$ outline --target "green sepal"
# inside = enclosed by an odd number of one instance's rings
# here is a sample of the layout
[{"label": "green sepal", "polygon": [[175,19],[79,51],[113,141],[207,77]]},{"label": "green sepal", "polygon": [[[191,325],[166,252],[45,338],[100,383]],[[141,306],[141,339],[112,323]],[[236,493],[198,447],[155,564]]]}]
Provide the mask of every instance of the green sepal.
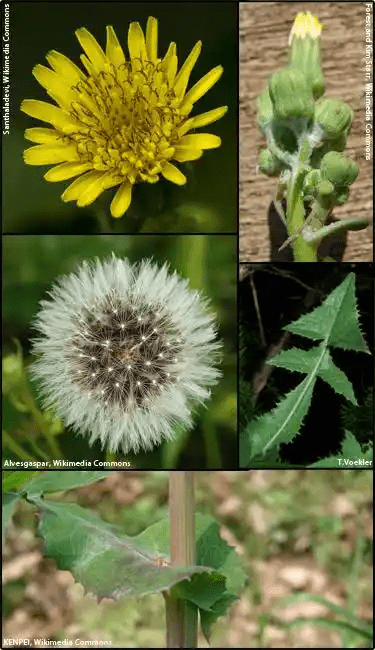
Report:
[{"label": "green sepal", "polygon": [[285,120],[292,118],[301,118],[312,119],[314,112],[314,103],[312,91],[307,82],[302,72],[294,68],[284,68],[275,72],[270,78],[268,87],[273,106],[276,119]]}]

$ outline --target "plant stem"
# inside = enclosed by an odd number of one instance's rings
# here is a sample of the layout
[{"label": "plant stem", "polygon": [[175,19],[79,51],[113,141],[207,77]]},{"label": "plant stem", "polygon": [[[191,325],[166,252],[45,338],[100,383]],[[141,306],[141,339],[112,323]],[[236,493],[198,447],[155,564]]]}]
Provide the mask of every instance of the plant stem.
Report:
[{"label": "plant stem", "polygon": [[[300,145],[298,160],[298,164],[292,171],[292,175],[288,184],[287,195],[287,212],[286,217],[289,236],[293,236],[302,228],[305,218],[305,214],[302,193],[304,178],[306,174],[306,169],[305,165],[309,162],[310,148],[308,141],[304,140]],[[295,261],[306,262],[317,262],[317,244],[306,242],[300,234],[292,246]]]},{"label": "plant stem", "polygon": [[[169,488],[170,532],[170,559],[171,565],[177,565],[190,566],[195,564],[195,533],[194,512],[195,508],[194,489],[194,479],[193,472],[181,471],[170,471]],[[197,648],[197,608],[187,601],[174,597],[171,592],[166,597],[167,648]]]}]

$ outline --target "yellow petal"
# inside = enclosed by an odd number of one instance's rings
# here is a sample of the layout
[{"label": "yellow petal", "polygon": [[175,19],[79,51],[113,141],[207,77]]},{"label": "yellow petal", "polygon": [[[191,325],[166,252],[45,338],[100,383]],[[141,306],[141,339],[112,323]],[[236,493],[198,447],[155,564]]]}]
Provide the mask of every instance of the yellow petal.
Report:
[{"label": "yellow petal", "polygon": [[203,113],[192,118],[192,126],[189,128],[198,128],[207,125],[216,121],[222,117],[227,113],[228,108],[226,105],[221,107],[217,108],[207,112]]},{"label": "yellow petal", "polygon": [[105,55],[101,47],[96,40],[89,31],[85,28],[78,28],[75,33],[78,40],[82,48],[90,60],[96,72],[100,72],[105,66],[107,60]]},{"label": "yellow petal", "polygon": [[58,103],[62,105],[63,107],[68,108],[73,100],[76,99],[76,93],[71,90],[70,84],[53,71],[46,67],[38,64],[33,68],[32,73],[43,88],[45,88],[54,99],[58,98]]},{"label": "yellow petal", "polygon": [[79,159],[77,151],[75,146],[70,146],[54,144],[40,144],[25,150],[23,153],[25,163],[32,165],[42,165],[53,164],[68,161],[74,161]]},{"label": "yellow petal", "polygon": [[137,21],[130,24],[128,34],[128,46],[129,52],[131,59],[139,59],[143,60],[147,59],[146,45],[144,35],[140,25]]},{"label": "yellow petal", "polygon": [[51,123],[55,128],[59,129],[65,133],[70,133],[77,130],[77,124],[66,112],[59,108],[43,101],[26,99],[21,104],[21,110],[30,116],[45,122]]},{"label": "yellow petal", "polygon": [[162,175],[168,180],[178,185],[183,185],[188,181],[184,174],[176,167],[172,163],[166,162],[163,167],[161,171]]},{"label": "yellow petal", "polygon": [[175,147],[175,152],[173,156],[174,159],[179,162],[185,162],[198,159],[202,156],[203,151],[199,149],[195,149],[190,147],[180,146]]},{"label": "yellow petal", "polygon": [[146,48],[149,61],[156,63],[157,59],[158,37],[158,23],[156,19],[152,17],[149,17],[147,22],[146,33]]},{"label": "yellow petal", "polygon": [[87,171],[92,167],[91,163],[71,162],[65,162],[61,164],[48,170],[44,176],[45,180],[52,182],[56,182],[68,179],[78,175],[82,174]]},{"label": "yellow petal", "polygon": [[86,189],[86,190],[79,195],[77,202],[77,207],[83,207],[89,205],[94,202],[103,191],[115,185],[118,185],[117,174],[115,175],[111,172],[102,175],[99,179],[94,180]]},{"label": "yellow petal", "polygon": [[170,89],[171,88],[173,88],[174,83],[177,70],[178,66],[178,60],[176,55],[175,55],[171,57],[167,70],[167,76]]},{"label": "yellow petal", "polygon": [[126,181],[127,182],[123,182],[117,191],[111,203],[110,208],[111,213],[114,218],[119,218],[126,212],[129,207],[131,202],[132,190],[133,185]]},{"label": "yellow petal", "polygon": [[217,82],[221,75],[223,71],[223,67],[220,65],[210,71],[195,84],[188,92],[185,96],[182,106],[186,104],[193,104],[201,97]]},{"label": "yellow petal", "polygon": [[46,58],[48,62],[57,74],[61,76],[69,82],[72,86],[77,84],[80,81],[86,78],[84,74],[72,61],[62,54],[56,51],[52,50],[47,54]]},{"label": "yellow petal", "polygon": [[107,37],[106,50],[106,55],[108,59],[111,63],[117,67],[121,66],[125,61],[125,56],[122,48],[118,40],[115,32],[112,26],[106,26]]},{"label": "yellow petal", "polygon": [[55,129],[51,129],[39,127],[34,127],[32,128],[26,129],[24,134],[25,138],[33,142],[40,144],[56,142],[61,138]]},{"label": "yellow petal", "polygon": [[161,64],[162,68],[166,72],[168,79],[170,89],[173,87],[176,74],[177,70],[178,62],[176,54],[176,45],[173,41],[169,46],[168,50]]},{"label": "yellow petal", "polygon": [[176,94],[182,99],[189,81],[190,74],[198,58],[201,51],[202,46],[202,42],[198,41],[188,56],[181,68],[176,78],[174,89]]},{"label": "yellow petal", "polygon": [[96,180],[103,176],[103,172],[95,170],[92,170],[83,175],[78,178],[65,190],[61,196],[61,199],[66,202],[78,199],[81,194]]},{"label": "yellow petal", "polygon": [[95,68],[88,58],[83,54],[81,54],[80,57],[80,59],[85,68],[90,76],[95,76],[96,72]]},{"label": "yellow petal", "polygon": [[204,133],[198,133],[194,134],[189,134],[180,139],[179,145],[184,146],[200,149],[210,149],[219,147],[221,145],[221,141],[220,137],[212,134]]}]

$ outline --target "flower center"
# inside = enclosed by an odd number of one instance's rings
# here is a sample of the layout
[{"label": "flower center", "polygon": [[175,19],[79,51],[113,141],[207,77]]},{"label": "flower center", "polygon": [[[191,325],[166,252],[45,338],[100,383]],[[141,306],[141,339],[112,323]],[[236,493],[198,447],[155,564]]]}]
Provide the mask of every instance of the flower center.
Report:
[{"label": "flower center", "polygon": [[134,59],[117,67],[109,64],[107,70],[79,82],[75,87],[79,100],[71,103],[71,113],[81,127],[77,132],[66,136],[69,142],[75,141],[82,162],[91,162],[95,170],[102,171],[111,171],[118,174],[118,183],[126,176],[132,184],[140,180],[151,182],[156,182],[164,162],[172,158],[175,144],[179,141],[178,127],[187,118],[179,108],[180,102],[170,84],[161,62],[155,64],[149,61]]},{"label": "flower center", "polygon": [[159,396],[166,387],[178,381],[178,368],[179,354],[182,349],[182,339],[180,334],[172,324],[170,318],[156,305],[151,306],[143,304],[137,299],[125,302],[113,291],[109,296],[85,308],[74,322],[75,333],[66,349],[66,357],[72,383],[87,395],[107,406],[117,405],[127,412],[131,411],[138,407],[152,407],[152,400]]}]

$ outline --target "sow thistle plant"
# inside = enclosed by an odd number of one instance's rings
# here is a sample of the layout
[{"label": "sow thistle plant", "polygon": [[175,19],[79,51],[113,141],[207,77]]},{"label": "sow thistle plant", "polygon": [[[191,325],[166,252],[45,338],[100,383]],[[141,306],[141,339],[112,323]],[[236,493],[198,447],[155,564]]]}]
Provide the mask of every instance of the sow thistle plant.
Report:
[{"label": "sow thistle plant", "polygon": [[110,452],[149,450],[174,436],[177,428],[188,430],[193,424],[192,409],[195,403],[204,403],[210,396],[210,388],[217,383],[221,374],[217,367],[221,344],[218,340],[214,315],[210,312],[208,300],[188,287],[188,280],[169,272],[166,264],[160,267],[148,259],[133,265],[126,259],[119,259],[114,255],[109,259],[83,263],[77,271],[59,279],[50,292],[50,300],[43,300],[34,324],[39,335],[33,342],[33,352],[38,358],[31,366],[31,375],[38,384],[46,409],[53,409],[64,424],[89,437],[90,446],[97,440]]},{"label": "sow thistle plant", "polygon": [[128,60],[112,26],[107,26],[107,38],[105,52],[87,29],[81,28],[76,31],[77,38],[84,52],[81,56],[84,72],[64,55],[52,50],[46,57],[51,68],[37,64],[32,73],[56,104],[26,98],[22,103],[21,110],[30,116],[49,124],[50,128],[34,127],[26,130],[25,137],[37,145],[24,151],[24,161],[31,165],[55,165],[43,176],[47,181],[54,182],[76,178],[61,195],[63,202],[76,201],[79,208],[91,204],[108,188],[119,186],[110,206],[111,216],[121,218],[130,206],[134,183],[156,183],[161,176],[178,185],[184,185],[188,179],[171,160],[181,163],[201,158],[204,150],[220,147],[221,139],[213,134],[192,132],[221,118],[228,109],[223,106],[196,116],[191,115],[195,104],[220,78],[224,68],[219,65],[211,70],[188,90],[189,78],[201,51],[202,43],[198,41],[179,70],[176,46],[172,41],[163,59],[158,56],[158,27],[156,18],[149,17],[145,35],[138,22],[130,23],[128,34]]},{"label": "sow thistle plant", "polygon": [[[297,14],[289,39],[290,50],[288,66],[277,71],[271,76],[266,87],[258,98],[258,127],[267,139],[267,148],[261,151],[259,157],[259,171],[271,177],[278,177],[275,205],[288,230],[289,237],[280,250],[288,245],[292,246],[295,261],[318,261],[318,246],[326,236],[339,231],[364,229],[369,223],[369,218],[346,219],[326,224],[335,205],[344,205],[349,199],[349,187],[357,178],[359,171],[357,163],[343,153],[350,131],[354,115],[352,109],[340,99],[324,98],[325,84],[320,62],[320,37],[322,26],[317,17],[308,12]],[[286,199],[286,215],[283,210],[281,199]],[[322,261],[333,261],[329,258]]]},{"label": "sow thistle plant", "polygon": [[[170,476],[169,493],[170,516],[148,527],[136,536],[128,536],[117,526],[111,525],[90,510],[65,500],[63,492],[104,479],[110,471],[52,471],[35,473],[14,471],[3,473],[3,530],[4,538],[18,502],[25,500],[38,515],[38,535],[42,538],[44,554],[56,561],[58,568],[70,571],[86,592],[99,598],[109,598],[114,600],[138,598],[151,593],[160,593],[165,597],[167,626],[167,647],[197,648],[197,616],[193,622],[192,614],[199,615],[202,630],[208,641],[213,624],[236,600],[246,581],[246,575],[236,551],[221,538],[219,525],[212,517],[194,512],[194,488],[190,472],[172,472]],[[188,607],[190,617],[182,613]],[[188,545],[192,552],[186,553]]]}]

